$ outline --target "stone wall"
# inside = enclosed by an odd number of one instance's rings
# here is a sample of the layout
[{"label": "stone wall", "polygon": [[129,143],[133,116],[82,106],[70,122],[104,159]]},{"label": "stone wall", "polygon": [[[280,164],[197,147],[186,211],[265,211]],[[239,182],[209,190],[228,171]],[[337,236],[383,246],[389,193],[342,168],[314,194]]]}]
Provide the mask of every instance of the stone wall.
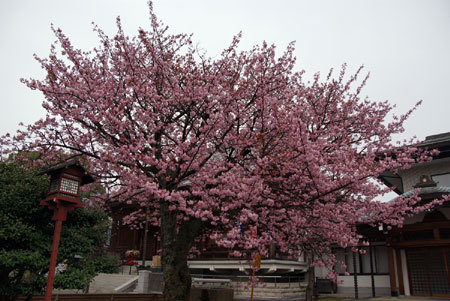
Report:
[{"label": "stone wall", "polygon": [[[295,282],[291,283],[260,283],[254,287],[254,297],[302,297],[305,295],[306,287],[306,282]],[[251,287],[248,286],[246,282],[232,282],[231,285],[233,287],[235,296],[242,296],[246,297],[250,296],[251,292]]]}]

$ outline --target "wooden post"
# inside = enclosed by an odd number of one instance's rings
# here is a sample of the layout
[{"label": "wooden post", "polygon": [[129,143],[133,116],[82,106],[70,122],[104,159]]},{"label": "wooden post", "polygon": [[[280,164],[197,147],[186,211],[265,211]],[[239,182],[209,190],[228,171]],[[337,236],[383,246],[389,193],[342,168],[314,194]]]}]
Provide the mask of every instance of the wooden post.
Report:
[{"label": "wooden post", "polygon": [[358,287],[357,274],[356,257],[356,252],[352,252],[353,266],[354,284],[355,296],[355,300],[359,299],[358,298]]},{"label": "wooden post", "polygon": [[149,209],[147,209],[146,212],[146,218],[144,234],[143,247],[142,261],[142,265],[145,269],[146,258],[147,254],[147,245],[148,237],[147,239],[148,233],[148,216],[150,213]]},{"label": "wooden post", "polygon": [[398,296],[398,292],[396,282],[395,271],[394,267],[393,248],[389,246],[387,248],[389,268],[390,282],[391,292],[391,296]]},{"label": "wooden post", "polygon": [[255,273],[253,269],[252,275],[252,279],[251,292],[250,301],[253,301],[254,285],[253,280],[254,282]]},{"label": "wooden post", "polygon": [[369,247],[370,265],[370,269],[371,281],[372,293],[372,297],[375,297],[376,294],[375,289],[374,270],[373,253],[373,246],[371,242],[369,240]]},{"label": "wooden post", "polygon": [[402,264],[401,257],[401,253],[400,249],[396,249],[396,258],[397,270],[399,289],[399,293],[400,295],[404,295],[405,294],[404,289],[403,277]]},{"label": "wooden post", "polygon": [[260,254],[258,254],[254,263],[253,262],[252,275],[252,281],[251,292],[250,301],[253,301],[253,297],[254,283],[255,272],[255,268],[257,268],[259,269],[261,265],[261,258],[262,258]]},{"label": "wooden post", "polygon": [[48,277],[45,295],[45,301],[51,301],[52,296],[53,284],[54,281],[56,264],[58,251],[60,236],[62,225],[62,220],[56,220],[55,225],[54,236],[53,240],[52,247]]}]

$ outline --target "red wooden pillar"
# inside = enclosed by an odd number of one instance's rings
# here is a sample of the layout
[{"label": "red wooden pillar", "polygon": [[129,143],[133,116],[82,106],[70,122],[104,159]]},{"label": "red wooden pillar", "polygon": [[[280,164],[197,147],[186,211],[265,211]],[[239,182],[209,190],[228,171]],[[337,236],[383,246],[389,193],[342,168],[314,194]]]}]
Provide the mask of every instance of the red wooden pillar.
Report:
[{"label": "red wooden pillar", "polygon": [[45,300],[51,300],[53,285],[55,273],[56,264],[58,251],[60,236],[62,226],[62,222],[61,220],[57,220],[55,224],[54,236],[53,240],[52,247],[48,277],[45,294]]}]

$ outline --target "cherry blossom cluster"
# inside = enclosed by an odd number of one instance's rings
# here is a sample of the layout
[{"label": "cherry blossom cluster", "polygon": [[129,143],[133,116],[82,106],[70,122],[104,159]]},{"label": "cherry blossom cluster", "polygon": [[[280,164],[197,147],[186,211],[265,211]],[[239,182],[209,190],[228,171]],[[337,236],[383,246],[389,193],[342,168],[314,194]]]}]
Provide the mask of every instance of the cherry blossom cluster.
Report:
[{"label": "cherry blossom cluster", "polygon": [[391,117],[392,106],[387,102],[374,102],[360,95],[368,76],[360,80],[362,69],[349,76],[344,64],[336,76],[332,69],[324,79],[317,73],[311,82],[303,80],[304,72],[295,70],[294,44],[290,44],[282,54],[277,56],[275,46],[264,43],[247,51],[237,50],[241,36],[237,35],[219,57],[210,59],[196,49],[189,35],[170,33],[151,11],[150,30],[140,29],[136,37],[129,37],[122,31],[121,20],[117,19],[118,33],[111,38],[97,27],[93,27],[100,40],[99,46],[88,53],[76,48],[60,29],[52,28],[58,40],[52,47],[48,58],[35,57],[47,74],[44,79],[22,79],[28,87],[42,92],[47,116],[13,135],[1,137],[2,152],[33,150],[41,153],[43,162],[54,160],[62,154],[81,154],[90,170],[102,184],[106,193],[94,197],[105,207],[120,203],[134,210],[124,220],[126,224],[141,226],[145,219],[164,228],[169,224],[161,216],[167,212],[176,217],[176,231],[199,224],[191,240],[206,234],[237,255],[267,253],[267,246],[274,243],[284,252],[296,257],[301,252],[314,255],[317,264],[334,264],[330,246],[357,246],[363,238],[356,232],[356,226],[361,223],[400,225],[405,215],[425,209],[419,205],[418,194],[390,205],[376,201],[377,196],[390,190],[378,184],[377,178],[383,171],[405,169],[415,163],[430,159],[430,153],[413,146],[417,141],[394,142],[391,137],[403,131],[403,124],[416,107],[403,115]]}]

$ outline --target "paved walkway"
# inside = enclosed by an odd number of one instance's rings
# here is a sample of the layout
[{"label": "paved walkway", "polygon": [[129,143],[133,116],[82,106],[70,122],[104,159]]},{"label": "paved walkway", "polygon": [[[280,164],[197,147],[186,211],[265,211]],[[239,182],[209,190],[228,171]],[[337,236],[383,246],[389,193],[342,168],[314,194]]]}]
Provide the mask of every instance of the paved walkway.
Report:
[{"label": "paved walkway", "polygon": [[366,298],[361,298],[357,300],[362,300],[381,301],[437,301],[446,300],[446,301],[450,300],[449,298],[429,297],[425,297],[407,296],[402,296],[398,297],[386,297]]},{"label": "paved walkway", "polygon": [[[449,301],[450,298],[436,297],[410,296],[406,296],[392,297],[387,295],[383,296],[372,297],[371,294],[366,294],[362,293],[364,294],[360,294],[357,300],[368,301],[442,301],[444,300]],[[338,299],[348,301],[355,299],[353,294],[341,294],[320,294],[318,301],[333,301]]]},{"label": "paved walkway", "polygon": [[[450,300],[450,298],[434,297],[429,297],[407,296],[401,296],[397,297],[385,296],[382,296],[378,297],[361,297],[356,300],[367,301],[441,301],[446,300],[446,301]],[[338,299],[346,301],[355,300],[353,296],[345,295],[347,296],[321,297],[317,300],[320,301],[331,301],[334,299]]]},{"label": "paved walkway", "polygon": [[[450,298],[428,297],[405,296],[395,297],[385,296],[380,297],[365,297],[359,298],[356,300],[367,301],[445,301],[449,301]],[[253,299],[256,301],[304,301],[304,297],[298,298],[300,297],[287,297],[273,298],[267,297],[265,298],[261,297],[257,297]],[[348,301],[355,300],[354,298],[347,295],[348,296],[335,296],[319,297],[318,301],[322,300],[327,301],[339,300]],[[235,296],[234,301],[244,301],[250,300],[250,297]]]}]

